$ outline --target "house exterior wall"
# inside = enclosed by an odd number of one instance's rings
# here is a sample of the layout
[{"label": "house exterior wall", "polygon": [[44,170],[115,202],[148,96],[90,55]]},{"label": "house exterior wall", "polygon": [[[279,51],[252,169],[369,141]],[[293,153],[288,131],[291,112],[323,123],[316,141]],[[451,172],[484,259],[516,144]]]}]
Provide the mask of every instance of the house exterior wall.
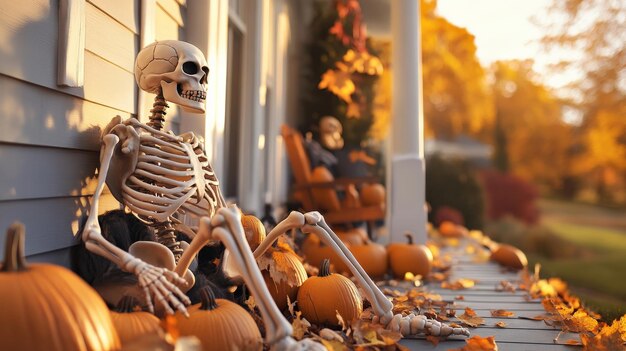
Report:
[{"label": "house exterior wall", "polygon": [[[133,73],[134,59],[141,46],[154,40],[177,39],[190,41],[206,53],[211,71],[207,112],[205,116],[187,114],[173,106],[168,111],[166,127],[177,133],[191,131],[205,138],[207,151],[219,177],[223,171],[222,152],[224,139],[227,37],[223,31],[228,22],[228,1],[142,0],[86,0],[83,14],[85,23],[84,86],[74,88],[57,86],[57,48],[59,25],[59,0],[29,0],[26,2],[0,1],[0,231],[4,231],[13,221],[19,220],[27,226],[26,253],[31,261],[44,261],[69,265],[69,248],[80,240],[78,229],[88,212],[97,180],[101,130],[116,114],[125,119],[134,116],[144,121],[155,96],[137,90]],[[297,62],[294,58],[298,37],[293,35],[301,5],[297,0],[250,1],[239,1],[247,20],[247,38],[244,63],[245,68],[241,141],[237,154],[241,176],[237,179],[240,197],[236,200],[241,207],[259,215],[266,199],[277,205],[285,202],[288,186],[286,164],[278,131],[281,124],[297,113],[296,98]],[[100,213],[120,207],[106,188],[100,203]]]},{"label": "house exterior wall", "polygon": [[[116,115],[126,118],[137,115],[138,94],[133,73],[134,59],[139,49],[140,23],[140,0],[94,0],[86,2],[83,15],[85,23],[84,81],[83,87],[73,88],[57,86],[57,46],[59,27],[59,1],[29,0],[27,5],[23,2],[0,1],[0,122],[0,230],[4,231],[15,219],[24,222],[27,230],[26,253],[33,261],[42,260],[68,265],[69,261],[69,247],[76,243],[80,223],[86,216],[96,183],[101,129]],[[156,4],[155,26],[157,39],[184,38],[185,3],[172,0],[159,0]],[[100,212],[115,209],[118,205],[106,188],[100,204]],[[175,110],[168,114],[168,127],[177,130],[178,114]]]}]

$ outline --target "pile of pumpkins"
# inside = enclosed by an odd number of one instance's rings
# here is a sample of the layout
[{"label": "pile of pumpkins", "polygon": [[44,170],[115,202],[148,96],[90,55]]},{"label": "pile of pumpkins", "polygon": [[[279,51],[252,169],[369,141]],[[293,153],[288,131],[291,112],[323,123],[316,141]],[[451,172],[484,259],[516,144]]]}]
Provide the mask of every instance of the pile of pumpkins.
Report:
[{"label": "pile of pumpkins", "polygon": [[[370,277],[375,279],[384,277],[390,270],[394,277],[402,280],[407,272],[425,277],[429,274],[432,266],[433,256],[431,251],[427,246],[414,244],[411,233],[406,233],[407,243],[395,243],[385,246],[372,242],[367,238],[367,234],[360,228],[345,231],[340,231],[336,233]],[[302,244],[302,253],[309,264],[319,266],[324,258],[328,258],[333,266],[335,271],[346,274],[351,274],[348,268],[339,258],[330,247],[325,245],[315,236],[309,235]]]}]

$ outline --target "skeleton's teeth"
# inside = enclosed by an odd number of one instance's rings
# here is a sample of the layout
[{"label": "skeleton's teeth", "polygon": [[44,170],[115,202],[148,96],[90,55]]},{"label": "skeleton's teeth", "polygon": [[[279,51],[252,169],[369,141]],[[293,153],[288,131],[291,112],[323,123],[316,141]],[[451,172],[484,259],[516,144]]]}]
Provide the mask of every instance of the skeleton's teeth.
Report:
[{"label": "skeleton's teeth", "polygon": [[179,95],[182,97],[191,100],[199,102],[203,102],[206,98],[206,92],[201,90],[185,90]]}]

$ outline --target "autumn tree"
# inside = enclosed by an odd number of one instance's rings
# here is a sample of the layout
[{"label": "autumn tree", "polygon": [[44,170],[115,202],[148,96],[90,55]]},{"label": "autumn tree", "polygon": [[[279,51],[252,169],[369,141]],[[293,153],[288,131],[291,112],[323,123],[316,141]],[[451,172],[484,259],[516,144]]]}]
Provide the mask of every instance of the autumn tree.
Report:
[{"label": "autumn tree", "polygon": [[557,68],[578,73],[579,78],[571,82],[568,87],[573,106],[577,108],[583,117],[577,131],[578,138],[574,171],[578,177],[594,187],[601,201],[614,202],[613,195],[618,190],[624,191],[626,186],[626,128],[626,43],[623,38],[623,28],[626,28],[626,2],[618,0],[571,0],[563,1],[553,0],[547,19],[539,22],[547,33],[542,40],[545,49],[560,52],[565,51],[568,55],[558,63]]},{"label": "autumn tree", "polygon": [[427,133],[438,138],[449,138],[463,134],[468,134],[485,140],[493,120],[493,107],[486,78],[486,73],[476,55],[476,47],[473,36],[464,28],[456,26],[437,14],[436,7],[437,2],[433,0],[422,0],[421,4],[422,56],[425,128]]},{"label": "autumn tree", "polygon": [[[489,140],[491,136],[489,131],[493,120],[493,105],[486,79],[486,74],[477,57],[474,36],[465,29],[456,26],[437,14],[437,2],[433,0],[421,0],[421,22],[423,95],[425,126],[425,135],[446,140],[462,134],[468,134],[484,141]],[[375,119],[371,135],[379,139],[385,138],[391,117],[391,79],[393,74],[391,64],[391,52],[394,40],[377,40],[372,43],[386,69],[376,84],[376,97],[374,101],[374,115]]]},{"label": "autumn tree", "polygon": [[496,120],[493,127],[495,155],[502,171],[510,171],[528,181],[544,185],[552,189],[558,189],[568,173],[570,166],[568,155],[570,143],[570,128],[562,121],[561,105],[548,88],[540,84],[532,68],[533,62],[529,60],[517,61],[498,61],[491,66],[494,81],[493,90]]}]

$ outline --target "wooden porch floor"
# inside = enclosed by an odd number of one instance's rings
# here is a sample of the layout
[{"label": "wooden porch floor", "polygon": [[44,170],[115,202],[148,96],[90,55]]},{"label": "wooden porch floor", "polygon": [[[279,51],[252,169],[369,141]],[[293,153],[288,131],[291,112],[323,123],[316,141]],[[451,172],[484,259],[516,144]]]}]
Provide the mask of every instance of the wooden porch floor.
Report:
[{"label": "wooden porch floor", "polygon": [[[542,321],[523,319],[518,317],[532,317],[545,313],[540,299],[528,300],[526,291],[500,291],[496,289],[502,281],[508,281],[515,284],[521,280],[521,273],[508,272],[496,263],[490,262],[477,263],[474,257],[465,252],[463,242],[457,248],[442,248],[441,254],[449,254],[454,261],[450,270],[450,282],[462,278],[476,280],[474,287],[460,290],[451,290],[442,288],[440,283],[428,283],[425,287],[427,291],[441,295],[444,301],[454,301],[454,307],[458,315],[462,315],[466,307],[470,307],[481,317],[485,319],[485,324],[475,328],[470,328],[472,336],[478,335],[483,337],[494,336],[499,350],[507,351],[536,350],[561,351],[571,351],[580,350],[580,347],[557,344],[552,340],[559,334],[560,329],[556,329],[547,325]],[[422,337],[416,338],[405,338],[399,343],[413,350],[445,350],[461,348],[466,345],[465,337],[451,337],[442,341],[436,346]],[[515,316],[504,318],[493,318],[490,311],[500,309],[513,312]],[[562,333],[558,340],[579,339],[578,334]],[[495,324],[501,321],[506,322],[506,328],[499,328]],[[458,295],[463,295],[464,300],[455,300]],[[459,322],[453,317],[450,322]]]}]

